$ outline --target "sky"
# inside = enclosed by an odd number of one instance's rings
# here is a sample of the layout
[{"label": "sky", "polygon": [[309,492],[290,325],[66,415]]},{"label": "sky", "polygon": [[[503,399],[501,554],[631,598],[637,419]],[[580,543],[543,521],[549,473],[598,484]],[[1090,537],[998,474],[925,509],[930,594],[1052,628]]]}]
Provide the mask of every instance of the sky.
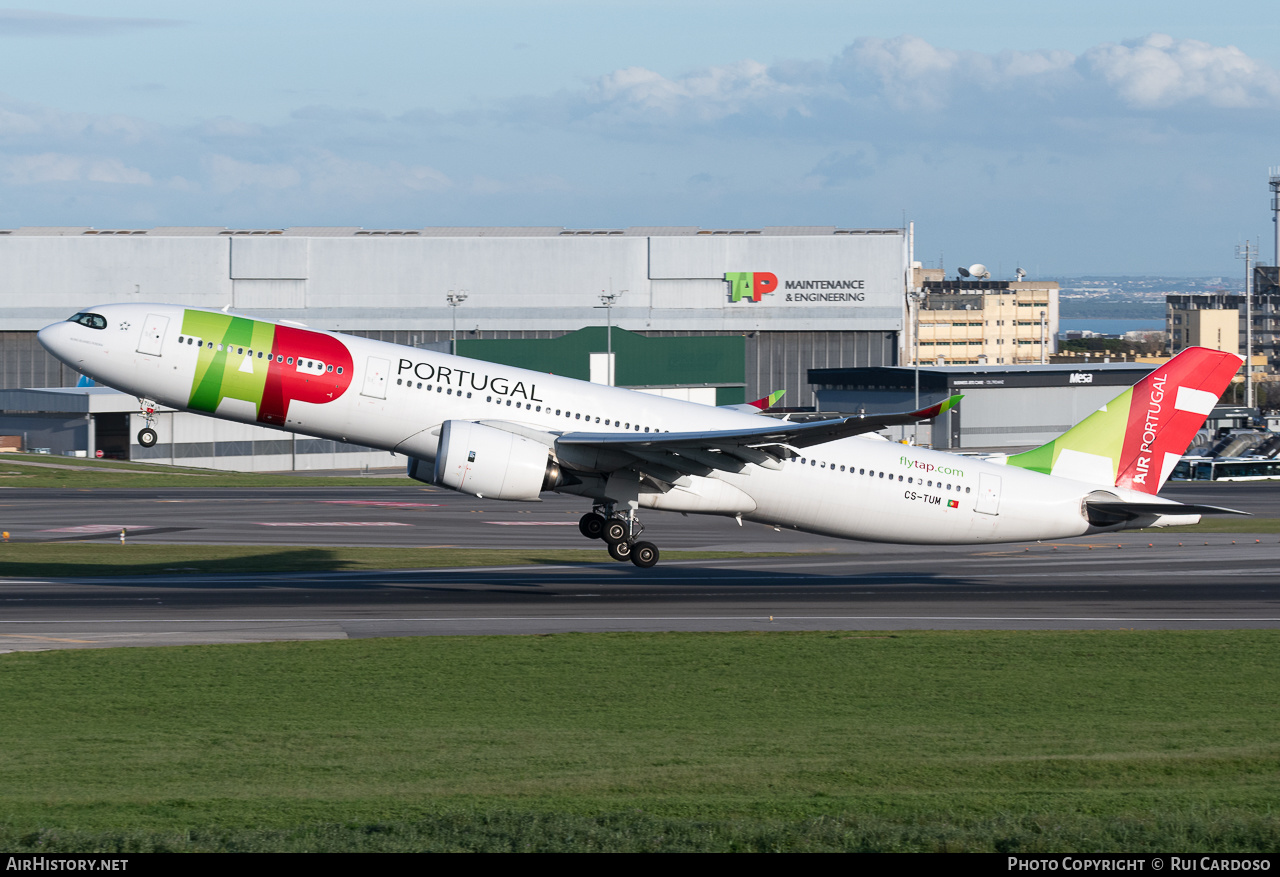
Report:
[{"label": "sky", "polygon": [[1268,3],[1244,0],[1228,8],[1190,2],[959,3],[800,0],[677,2],[312,2],[64,2],[0,8],[0,226],[93,226],[98,228],[356,226],[374,229],[497,225],[590,228],[678,225],[724,228],[801,225],[916,228],[916,258],[930,268],[985,263],[999,280],[1023,266],[1033,278],[1087,274],[1242,275],[1236,245],[1258,240],[1263,260],[1275,259],[1267,173],[1280,163],[1280,18]]}]

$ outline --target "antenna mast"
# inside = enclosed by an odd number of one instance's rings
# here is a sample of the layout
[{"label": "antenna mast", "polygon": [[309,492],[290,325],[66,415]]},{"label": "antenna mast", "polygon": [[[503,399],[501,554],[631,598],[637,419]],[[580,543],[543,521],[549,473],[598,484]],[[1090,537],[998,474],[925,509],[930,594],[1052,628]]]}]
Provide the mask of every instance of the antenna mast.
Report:
[{"label": "antenna mast", "polygon": [[1273,265],[1280,266],[1280,167],[1269,168],[1269,184],[1272,194],[1271,206],[1273,211],[1273,222],[1275,226],[1275,258]]}]

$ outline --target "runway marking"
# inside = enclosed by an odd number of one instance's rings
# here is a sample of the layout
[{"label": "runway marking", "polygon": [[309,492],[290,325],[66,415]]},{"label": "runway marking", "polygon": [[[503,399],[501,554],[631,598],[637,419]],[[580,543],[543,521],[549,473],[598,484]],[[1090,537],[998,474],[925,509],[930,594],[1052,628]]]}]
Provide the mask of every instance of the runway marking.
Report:
[{"label": "runway marking", "polygon": [[413,525],[407,523],[388,521],[344,521],[342,522],[255,522],[253,526],[274,527],[377,527],[381,526],[388,527],[408,527]]},{"label": "runway marking", "polygon": [[443,507],[443,504],[384,501],[360,500],[345,500],[331,501],[321,501],[321,504],[337,504],[405,509],[416,508],[436,508]]},{"label": "runway marking", "polygon": [[[427,617],[339,617],[229,618],[206,620],[178,619],[139,619],[43,620],[5,621],[0,624],[19,625],[62,625],[77,624],[86,627],[107,624],[152,624],[218,626],[241,624],[329,623],[336,624],[405,622],[438,623],[513,621],[553,621],[566,622],[599,621],[767,621],[771,616],[774,620],[809,621],[876,621],[895,620],[918,621],[993,621],[1160,622],[1265,623],[1280,623],[1280,617],[1198,617],[1092,616],[1058,616],[862,615],[791,615],[766,615],[605,616],[578,615],[574,616],[449,616]],[[21,635],[2,634],[13,638]]]},{"label": "runway marking", "polygon": [[571,521],[487,521],[483,523],[502,526],[577,526],[577,522]]},{"label": "runway marking", "polygon": [[34,635],[4,634],[0,634],[0,639],[22,639],[55,642],[93,644],[97,642],[96,640],[85,640],[77,639],[57,638]]},{"label": "runway marking", "polygon": [[91,534],[117,532],[122,529],[147,529],[149,526],[139,525],[111,525],[99,524],[97,525],[86,525],[42,530],[37,532],[56,533],[70,533]]}]

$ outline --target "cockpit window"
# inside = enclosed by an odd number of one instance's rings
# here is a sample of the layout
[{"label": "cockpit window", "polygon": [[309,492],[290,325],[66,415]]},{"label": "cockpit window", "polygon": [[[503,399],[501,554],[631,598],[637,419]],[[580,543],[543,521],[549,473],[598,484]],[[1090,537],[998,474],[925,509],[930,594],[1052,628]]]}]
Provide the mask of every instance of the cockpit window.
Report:
[{"label": "cockpit window", "polygon": [[74,322],[95,329],[104,329],[108,326],[106,319],[100,315],[91,313],[77,313],[68,319],[69,322]]}]

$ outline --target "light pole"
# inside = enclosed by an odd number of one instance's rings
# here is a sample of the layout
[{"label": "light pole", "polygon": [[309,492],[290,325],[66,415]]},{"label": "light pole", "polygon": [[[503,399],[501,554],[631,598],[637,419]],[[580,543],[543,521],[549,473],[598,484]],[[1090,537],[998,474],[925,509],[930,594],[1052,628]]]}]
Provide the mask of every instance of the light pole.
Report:
[{"label": "light pole", "polygon": [[457,309],[468,297],[467,291],[462,290],[458,292],[449,291],[446,297],[448,305],[451,309],[452,318],[451,339],[451,354],[456,355],[456,319]]},{"label": "light pole", "polygon": [[1246,350],[1245,373],[1245,407],[1253,409],[1252,352],[1252,263],[1257,255],[1257,246],[1247,241],[1243,246],[1236,245],[1236,258],[1245,260],[1246,281],[1245,288],[1246,314]]},{"label": "light pole", "polygon": [[1040,310],[1041,335],[1041,339],[1040,351],[1041,355],[1040,360],[1041,364],[1047,364],[1046,335],[1046,310]]},{"label": "light pole", "polygon": [[[923,295],[922,290],[914,289],[908,294],[909,302],[913,304],[912,353],[914,375],[915,403],[914,411],[920,409],[919,356],[919,312]],[[918,423],[914,423],[912,445],[918,445]]]},{"label": "light pole", "polygon": [[606,360],[607,380],[607,385],[614,386],[615,373],[611,342],[611,310],[618,300],[627,290],[621,290],[617,292],[601,293],[599,297],[607,315],[607,356]]}]

